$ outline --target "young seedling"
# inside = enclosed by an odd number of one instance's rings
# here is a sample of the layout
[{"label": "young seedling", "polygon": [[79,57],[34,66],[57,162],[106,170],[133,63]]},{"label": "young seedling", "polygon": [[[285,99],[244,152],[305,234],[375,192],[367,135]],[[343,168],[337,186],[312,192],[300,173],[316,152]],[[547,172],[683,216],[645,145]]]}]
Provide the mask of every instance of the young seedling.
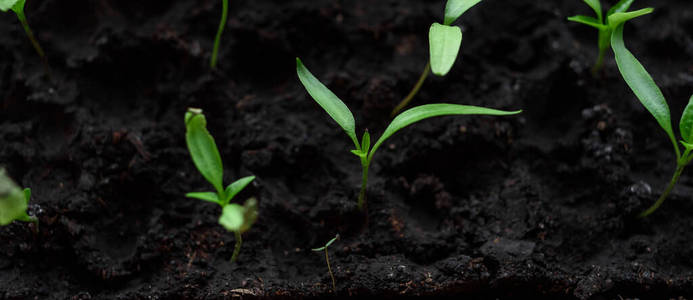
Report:
[{"label": "young seedling", "polygon": [[206,129],[206,119],[201,109],[189,108],[185,116],[187,146],[195,165],[204,178],[215,187],[215,192],[199,192],[187,193],[186,197],[193,198],[218,204],[222,207],[222,213],[218,222],[228,230],[234,232],[236,240],[235,246],[231,261],[236,262],[239,253],[242,241],[241,235],[250,228],[257,218],[257,201],[253,198],[248,199],[243,206],[235,203],[230,203],[233,197],[246,187],[256,177],[250,176],[240,179],[223,188],[222,184],[223,176],[223,166],[219,152],[214,139]]},{"label": "young seedling", "polygon": [[220,23],[215,37],[214,46],[211,58],[210,65],[213,70],[216,67],[218,51],[219,46],[221,37],[227,22],[228,10],[228,0],[222,0],[222,14]]},{"label": "young seedling", "polygon": [[325,258],[327,265],[329,274],[330,274],[332,282],[333,287],[333,291],[336,295],[337,294],[336,283],[335,278],[333,274],[329,260],[328,249],[328,247],[338,239],[339,239],[339,234],[337,234],[334,238],[327,242],[323,247],[317,248],[312,249],[312,251],[318,252],[323,251],[325,252]]},{"label": "young seedling", "polygon": [[457,57],[462,41],[462,34],[461,29],[457,26],[450,26],[464,13],[482,0],[448,0],[445,9],[444,24],[433,23],[429,29],[429,46],[430,58],[418,80],[408,95],[395,107],[391,113],[391,117],[393,117],[406,107],[413,98],[418,92],[431,71],[438,76],[444,76],[449,72]]},{"label": "young seedling", "polygon": [[685,167],[690,163],[693,158],[693,114],[693,95],[690,99],[681,117],[679,127],[682,139],[680,142],[685,150],[681,154],[672,126],[669,107],[661,91],[645,68],[625,46],[623,38],[623,29],[626,21],[642,15],[651,13],[653,9],[647,8],[627,13],[615,13],[609,16],[609,22],[614,28],[611,38],[611,46],[614,52],[617,65],[625,81],[645,108],[650,112],[668,136],[674,148],[676,159],[676,168],[672,178],[662,194],[653,205],[639,215],[641,217],[646,217],[659,208],[673,189]]},{"label": "young seedling", "polygon": [[593,67],[592,70],[593,75],[596,75],[598,71],[602,69],[604,62],[605,53],[610,47],[612,33],[616,25],[609,21],[610,16],[616,13],[622,13],[626,12],[634,0],[621,0],[609,9],[605,16],[603,13],[600,0],[582,0],[596,12],[596,18],[583,15],[578,15],[567,18],[568,20],[590,26],[596,28],[598,31],[598,44],[599,52],[597,61]]},{"label": "young seedling", "polygon": [[350,151],[360,158],[363,172],[361,188],[358,198],[358,208],[363,210],[365,202],[369,167],[376,151],[385,140],[402,128],[427,118],[449,115],[508,115],[520,113],[522,111],[504,111],[480,107],[444,103],[423,105],[412,108],[396,116],[388,126],[382,135],[371,148],[371,138],[367,129],[363,135],[360,144],[357,138],[355,130],[355,121],[352,113],[344,103],[324,85],[302,64],[301,60],[296,58],[298,78],[312,97],[343,129],[353,142],[356,148]]},{"label": "young seedling", "polygon": [[11,9],[17,16],[24,29],[25,32],[41,59],[48,75],[50,76],[51,73],[47,58],[43,50],[39,44],[28,24],[24,11],[24,8],[26,0],[0,0],[0,11],[6,12]]},{"label": "young seedling", "polygon": [[0,169],[0,226],[8,225],[14,221],[33,222],[38,230],[38,219],[33,216],[29,216],[26,211],[31,197],[31,191],[28,187],[23,190],[7,175],[5,169]]}]

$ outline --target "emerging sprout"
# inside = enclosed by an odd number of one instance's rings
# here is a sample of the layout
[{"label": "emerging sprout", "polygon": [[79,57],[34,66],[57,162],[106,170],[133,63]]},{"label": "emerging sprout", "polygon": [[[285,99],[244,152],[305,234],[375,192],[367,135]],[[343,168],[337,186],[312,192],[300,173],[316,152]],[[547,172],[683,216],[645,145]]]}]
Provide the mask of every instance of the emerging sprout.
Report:
[{"label": "emerging sprout", "polygon": [[371,142],[370,133],[366,129],[360,144],[356,136],[354,117],[346,105],[333,93],[325,86],[302,64],[301,60],[296,58],[298,77],[310,95],[343,129],[353,142],[356,148],[352,153],[359,157],[362,165],[362,184],[358,199],[358,208],[364,208],[369,167],[376,151],[385,140],[402,128],[427,118],[448,115],[508,115],[520,113],[522,111],[503,111],[480,107],[452,104],[431,104],[414,107],[396,116],[385,130],[381,137],[370,148]]},{"label": "emerging sprout", "polygon": [[634,0],[621,0],[609,9],[605,16],[603,13],[600,0],[583,0],[586,4],[592,8],[596,14],[597,18],[581,15],[569,17],[568,20],[575,22],[580,23],[596,28],[599,32],[598,37],[598,44],[599,52],[597,61],[592,69],[592,72],[595,76],[599,70],[603,67],[605,53],[610,46],[612,33],[614,29],[618,24],[611,22],[609,17],[614,14],[626,12]]},{"label": "emerging sprout", "polygon": [[219,26],[215,37],[214,46],[211,58],[210,65],[213,70],[216,66],[218,51],[221,36],[223,32],[227,22],[228,10],[228,0],[222,0],[222,14]]},{"label": "emerging sprout", "polygon": [[206,180],[214,186],[216,192],[199,192],[187,193],[186,197],[193,198],[218,204],[222,207],[222,213],[219,219],[219,224],[235,234],[236,242],[231,261],[236,262],[242,242],[241,234],[248,230],[257,219],[257,201],[253,198],[248,199],[243,206],[235,203],[229,203],[231,199],[249,184],[256,177],[250,176],[242,178],[230,184],[224,189],[222,185],[223,175],[223,167],[220,155],[214,139],[206,129],[206,119],[201,109],[189,108],[185,116],[187,146],[196,167]]},{"label": "emerging sprout", "polygon": [[328,251],[328,247],[338,239],[339,239],[339,234],[337,234],[334,238],[327,242],[323,247],[317,248],[312,249],[312,251],[319,252],[324,250],[325,254],[325,258],[330,276],[331,276],[333,288],[334,293],[337,294],[336,283],[335,278],[331,269],[331,264],[330,266]]},{"label": "emerging sprout", "polygon": [[10,10],[14,11],[23,27],[30,41],[42,60],[47,72],[50,77],[50,70],[47,59],[43,50],[39,44],[28,24],[26,17],[24,13],[24,8],[26,0],[0,0],[0,11],[6,12]]},{"label": "emerging sprout", "polygon": [[409,103],[418,92],[431,71],[438,76],[444,76],[449,72],[457,57],[462,41],[462,34],[461,29],[457,26],[450,26],[464,13],[482,0],[448,0],[445,9],[444,24],[433,23],[429,30],[429,40],[430,60],[425,67],[421,75],[411,91],[391,112],[391,117],[393,117],[408,105]]},{"label": "emerging sprout", "polygon": [[653,12],[652,7],[628,13],[615,13],[609,16],[609,23],[613,24],[614,28],[611,38],[611,46],[614,52],[617,65],[625,81],[645,108],[651,113],[661,127],[665,131],[673,145],[676,158],[676,168],[673,176],[663,193],[653,205],[638,216],[645,217],[657,210],[673,189],[685,167],[690,163],[693,158],[692,149],[693,151],[693,95],[689,100],[680,120],[679,128],[682,139],[681,143],[685,149],[682,155],[673,131],[669,108],[663,94],[649,74],[642,65],[625,46],[623,39],[623,30],[625,22],[630,19]]},{"label": "emerging sprout", "polygon": [[23,190],[7,175],[5,169],[0,169],[0,226],[5,226],[15,221],[34,222],[38,229],[38,219],[27,214],[26,210],[31,197],[31,191],[28,187]]}]

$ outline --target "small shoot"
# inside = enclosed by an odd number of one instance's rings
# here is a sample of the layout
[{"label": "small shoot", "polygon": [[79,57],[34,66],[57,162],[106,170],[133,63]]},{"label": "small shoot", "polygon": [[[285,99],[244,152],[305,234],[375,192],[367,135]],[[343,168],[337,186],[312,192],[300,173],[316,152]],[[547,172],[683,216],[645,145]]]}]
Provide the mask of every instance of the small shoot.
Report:
[{"label": "small shoot", "polygon": [[48,75],[51,76],[50,68],[48,62],[46,55],[42,48],[38,42],[28,24],[27,19],[24,12],[24,8],[26,0],[0,0],[0,11],[6,12],[11,9],[17,16],[24,29],[25,32],[36,51],[39,55],[42,61]]},{"label": "small shoot", "polygon": [[[615,28],[618,24],[612,22],[610,17],[615,14],[625,13],[634,1],[635,0],[621,0],[610,8],[604,16],[604,14],[599,0],[583,0],[596,14],[596,18],[583,15],[578,15],[567,18],[568,20],[590,26],[596,28],[598,31],[598,46],[599,52],[597,60],[591,71],[595,76],[603,67],[605,55],[610,46],[612,33]],[[631,13],[640,13],[639,15],[644,14],[642,9]]]},{"label": "small shoot", "polygon": [[395,107],[391,113],[391,117],[393,117],[406,107],[418,92],[431,71],[438,76],[444,76],[449,72],[457,58],[460,48],[462,40],[462,33],[460,27],[451,25],[466,11],[480,2],[482,0],[448,0],[445,9],[444,24],[433,23],[429,30],[429,48],[430,58],[418,80],[408,95]]},{"label": "small shoot", "polygon": [[337,295],[336,282],[336,281],[332,271],[329,259],[328,248],[334,242],[340,238],[339,234],[336,235],[336,236],[326,243],[323,247],[317,248],[312,249],[312,251],[317,252],[325,251],[325,258],[330,276],[332,281],[333,288],[333,292]]},{"label": "small shoot", "polygon": [[213,50],[210,63],[210,68],[215,69],[216,68],[218,52],[221,36],[223,32],[227,22],[228,10],[228,0],[222,0],[222,14],[220,22],[215,38]]},{"label": "small shoot", "polygon": [[237,194],[256,178],[252,176],[244,177],[223,188],[222,182],[223,178],[223,167],[220,155],[214,139],[206,128],[206,119],[201,109],[189,108],[185,115],[186,133],[186,142],[193,161],[196,167],[205,179],[215,188],[215,192],[199,192],[187,193],[186,197],[197,199],[218,204],[223,210],[218,222],[225,228],[235,234],[236,242],[231,261],[236,262],[242,242],[241,234],[248,230],[257,219],[257,202],[255,198],[250,198],[242,205],[230,202],[233,198]]},{"label": "small shoot", "polygon": [[652,7],[628,13],[614,13],[608,17],[609,21],[614,27],[611,37],[611,46],[614,52],[617,65],[625,81],[642,104],[653,116],[660,126],[666,133],[673,145],[676,158],[676,168],[672,178],[662,194],[653,205],[639,215],[639,217],[646,217],[658,209],[673,189],[684,169],[693,159],[693,95],[689,100],[680,120],[679,128],[682,139],[680,142],[684,149],[682,154],[677,142],[673,129],[668,105],[661,91],[645,68],[625,46],[623,38],[623,29],[626,21],[639,16],[653,12]]},{"label": "small shoot", "polygon": [[371,146],[371,138],[367,129],[359,142],[356,135],[354,118],[351,112],[345,104],[313,75],[303,64],[301,60],[296,58],[297,72],[299,79],[313,99],[339,124],[353,142],[356,149],[350,151],[360,159],[362,167],[362,181],[361,188],[358,198],[358,207],[363,211],[365,202],[369,167],[376,151],[384,142],[388,138],[401,129],[407,126],[427,118],[450,115],[510,115],[519,113],[522,111],[504,111],[480,107],[444,103],[423,105],[412,108],[396,116],[385,130],[381,137]]},{"label": "small shoot", "polygon": [[26,211],[31,197],[31,191],[29,188],[21,189],[6,173],[5,169],[0,169],[0,226],[9,225],[14,221],[33,222],[38,230],[38,219],[34,216],[29,216]]}]

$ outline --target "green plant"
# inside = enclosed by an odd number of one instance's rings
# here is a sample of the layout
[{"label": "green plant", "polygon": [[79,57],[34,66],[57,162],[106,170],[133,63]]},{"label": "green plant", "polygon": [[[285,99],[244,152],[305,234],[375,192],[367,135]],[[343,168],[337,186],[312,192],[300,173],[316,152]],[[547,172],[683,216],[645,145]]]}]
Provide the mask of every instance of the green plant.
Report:
[{"label": "green plant", "polygon": [[668,105],[661,91],[644,67],[625,46],[623,38],[623,30],[625,22],[630,19],[653,12],[652,7],[628,13],[615,13],[609,16],[609,23],[615,27],[611,37],[611,46],[614,52],[616,62],[624,80],[642,104],[653,116],[668,136],[674,148],[676,159],[676,168],[670,182],[655,203],[638,216],[646,217],[658,209],[673,189],[685,167],[693,160],[693,114],[693,95],[689,100],[680,120],[679,127],[682,138],[680,142],[684,148],[683,154],[677,143],[673,129]]},{"label": "green plant", "polygon": [[328,247],[338,239],[339,239],[339,234],[336,235],[336,236],[326,243],[323,247],[317,248],[312,249],[312,251],[319,252],[324,250],[326,263],[327,263],[328,271],[331,277],[333,288],[334,293],[337,294],[336,283],[335,278],[333,274],[329,260],[328,249]]},{"label": "green plant", "polygon": [[213,50],[210,63],[211,68],[213,69],[216,67],[218,51],[219,46],[221,37],[227,22],[228,10],[228,0],[222,0],[222,14],[220,22],[215,38]]},{"label": "green plant", "polygon": [[371,148],[371,138],[367,129],[364,134],[360,144],[356,136],[354,117],[346,105],[324,85],[302,64],[301,59],[296,59],[298,77],[305,88],[312,97],[343,129],[352,140],[356,148],[352,153],[359,157],[362,165],[362,184],[358,199],[358,208],[363,209],[365,201],[369,167],[376,151],[385,140],[402,128],[427,118],[448,115],[507,115],[516,114],[522,111],[511,112],[479,107],[444,103],[423,105],[412,108],[396,116],[385,130],[382,135]]},{"label": "green plant", "polygon": [[187,193],[186,197],[193,198],[218,204],[222,207],[222,213],[218,222],[228,230],[234,232],[236,240],[235,246],[231,261],[236,262],[239,253],[242,241],[241,235],[250,228],[257,218],[257,201],[253,198],[248,199],[243,206],[230,202],[234,196],[247,186],[256,177],[252,176],[244,177],[223,188],[222,184],[223,178],[223,166],[219,152],[214,139],[206,128],[206,119],[201,109],[189,108],[185,115],[186,135],[187,146],[196,167],[206,180],[214,186],[216,192],[199,192]]},{"label": "green plant", "polygon": [[24,8],[26,0],[0,0],[0,11],[6,12],[10,10],[14,11],[23,27],[26,34],[37,52],[42,60],[47,72],[50,77],[50,70],[47,59],[43,50],[39,44],[28,24],[24,11]]},{"label": "green plant", "polygon": [[38,219],[33,216],[29,216],[26,211],[29,202],[31,197],[31,191],[28,187],[23,190],[7,175],[5,169],[0,169],[0,226],[5,226],[15,221],[34,222],[38,230]]},{"label": "green plant", "polygon": [[391,113],[392,118],[396,115],[409,104],[409,103],[418,92],[431,71],[438,76],[444,76],[449,72],[457,57],[462,41],[462,34],[461,29],[457,26],[451,26],[463,13],[480,2],[482,0],[448,0],[445,9],[444,24],[433,23],[429,29],[429,48],[430,58],[418,80],[408,95],[395,107]]},{"label": "green plant", "polygon": [[612,33],[617,24],[613,24],[609,19],[610,16],[617,13],[622,13],[626,12],[634,0],[621,0],[610,8],[604,16],[600,1],[601,0],[583,0],[589,7],[593,9],[597,16],[597,18],[581,15],[569,17],[568,20],[590,26],[596,28],[598,31],[598,42],[599,54],[596,62],[592,69],[592,72],[595,76],[599,70],[603,67],[605,54],[610,46]]}]

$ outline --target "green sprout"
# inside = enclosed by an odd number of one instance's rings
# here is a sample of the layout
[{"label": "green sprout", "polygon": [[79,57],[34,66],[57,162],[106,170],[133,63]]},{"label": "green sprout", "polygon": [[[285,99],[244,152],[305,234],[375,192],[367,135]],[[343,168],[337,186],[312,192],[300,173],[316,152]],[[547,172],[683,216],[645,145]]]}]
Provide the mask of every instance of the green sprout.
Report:
[{"label": "green sprout", "polygon": [[0,11],[6,12],[10,10],[14,11],[23,27],[25,32],[27,35],[33,46],[39,55],[50,77],[50,70],[47,59],[44,52],[42,48],[39,44],[28,24],[27,19],[24,12],[24,8],[26,0],[0,0]]},{"label": "green sprout", "polygon": [[361,188],[358,198],[358,208],[363,210],[365,201],[369,167],[376,151],[385,140],[402,128],[427,118],[449,115],[508,115],[520,113],[522,111],[504,111],[480,107],[463,105],[441,103],[437,104],[430,104],[414,107],[396,116],[388,126],[382,135],[371,148],[371,138],[367,129],[363,135],[360,144],[357,138],[355,130],[355,121],[352,113],[344,103],[312,74],[303,64],[299,58],[296,59],[298,77],[310,95],[343,129],[353,142],[356,148],[350,151],[361,159],[362,171],[362,181]]},{"label": "green sprout", "polygon": [[610,46],[612,33],[614,29],[618,24],[615,24],[609,20],[611,15],[618,13],[624,13],[630,7],[634,0],[621,0],[610,8],[604,16],[603,13],[600,0],[583,0],[586,4],[592,8],[598,17],[596,18],[583,15],[578,15],[567,18],[568,20],[590,26],[596,28],[598,31],[598,44],[599,52],[597,60],[592,69],[593,76],[594,75],[603,68],[604,60],[605,55]]},{"label": "green sprout", "polygon": [[329,260],[328,249],[328,247],[338,239],[339,239],[339,234],[336,235],[336,236],[326,243],[323,247],[317,248],[312,249],[312,251],[319,252],[324,250],[326,263],[327,263],[328,271],[331,277],[333,288],[334,293],[337,294],[336,283],[335,278],[333,274]]},{"label": "green sprout", "polygon": [[674,148],[676,159],[676,168],[672,178],[664,191],[653,205],[639,215],[639,217],[646,217],[658,209],[673,189],[685,167],[693,160],[693,114],[693,95],[689,101],[680,119],[679,128],[682,139],[680,143],[685,147],[682,154],[677,142],[673,129],[668,105],[661,91],[645,68],[625,46],[623,38],[623,29],[626,21],[642,15],[651,13],[653,9],[648,8],[628,13],[615,13],[609,16],[609,23],[615,27],[611,37],[611,46],[614,52],[617,65],[625,81],[642,104],[653,116],[668,136]]},{"label": "green sprout", "polygon": [[413,98],[418,92],[431,71],[436,75],[441,77],[446,75],[452,67],[457,57],[462,41],[462,34],[461,29],[457,26],[451,26],[463,13],[480,2],[482,0],[448,0],[445,9],[444,24],[433,23],[429,29],[429,46],[430,58],[418,80],[408,95],[395,107],[391,113],[391,117],[393,117],[406,107]]},{"label": "green sprout", "polygon": [[257,218],[257,201],[253,198],[248,199],[243,206],[235,203],[229,203],[231,199],[256,178],[252,176],[242,178],[230,184],[224,189],[222,185],[223,177],[223,167],[220,155],[214,139],[206,128],[206,119],[201,109],[189,108],[185,116],[187,146],[196,167],[206,180],[214,186],[216,192],[199,192],[187,193],[186,197],[193,198],[218,204],[222,207],[222,213],[218,222],[228,230],[234,232],[236,240],[235,246],[231,261],[236,262],[242,242],[241,234],[248,230]]},{"label": "green sprout", "polygon": [[33,222],[38,230],[38,218],[28,215],[26,211],[31,197],[31,191],[28,187],[23,190],[7,175],[5,169],[0,169],[0,226],[8,225],[14,221]]},{"label": "green sprout", "polygon": [[218,52],[221,36],[223,32],[227,22],[228,10],[228,0],[222,0],[222,14],[220,22],[215,38],[213,50],[211,58],[210,65],[212,69],[216,68],[217,58]]}]

